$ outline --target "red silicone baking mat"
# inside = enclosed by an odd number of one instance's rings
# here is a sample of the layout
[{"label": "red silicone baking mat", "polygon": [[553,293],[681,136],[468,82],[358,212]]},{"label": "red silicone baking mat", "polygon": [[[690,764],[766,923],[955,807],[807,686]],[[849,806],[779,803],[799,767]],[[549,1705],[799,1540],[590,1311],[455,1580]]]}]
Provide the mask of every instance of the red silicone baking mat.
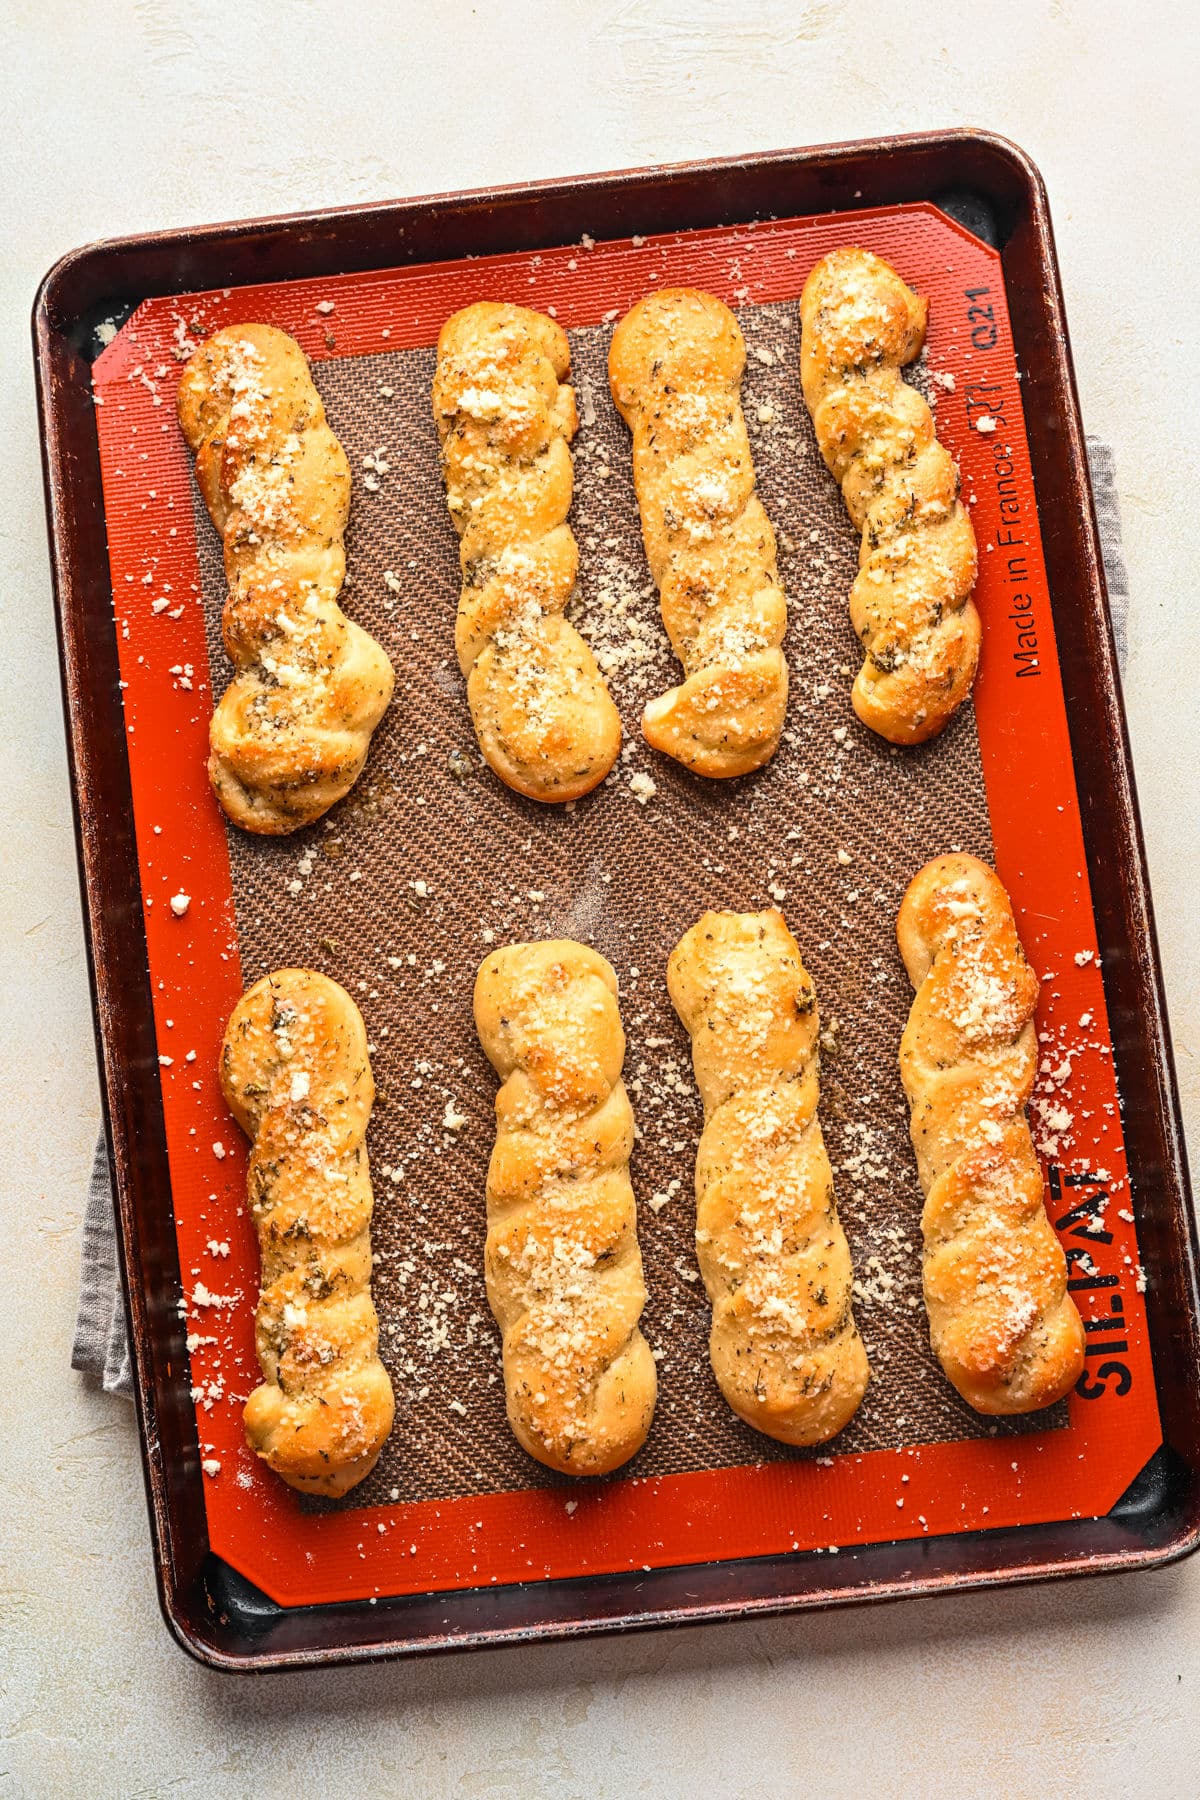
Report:
[{"label": "red silicone baking mat", "polygon": [[[1014,356],[998,255],[930,205],[616,242],[145,302],[96,363],[94,380],[134,805],[174,1202],[212,1549],[282,1604],[358,1598],[636,1569],[1104,1514],[1160,1443],[1092,908]],[[293,333],[332,385],[336,363],[428,348],[446,314],[473,299],[503,297],[551,311],[583,340],[656,283],[707,286],[744,312],[793,307],[809,268],[824,251],[850,240],[882,252],[932,301],[926,375],[941,436],[958,460],[979,539],[985,647],[973,712],[996,866],[1010,889],[1027,949],[1044,982],[1038,1021],[1044,1055],[1033,1109],[1051,1208],[1089,1332],[1089,1362],[1068,1414],[1013,1434],[978,1420],[975,1435],[794,1457],[750,1448],[726,1463],[563,1488],[529,1466],[529,1484],[411,1498],[374,1493],[337,1511],[307,1510],[248,1455],[240,1431],[241,1400],[253,1382],[254,1240],[242,1207],[245,1146],[222,1104],[214,1073],[222,1029],[242,986],[246,943],[258,920],[238,919],[236,867],[262,847],[230,838],[204,778],[211,685],[203,561],[211,556],[172,406],[181,353],[210,329],[261,318]],[[444,1172],[432,1148],[396,1190],[375,1171],[379,1231],[407,1204],[413,1178],[436,1187]],[[444,690],[398,697],[415,732],[438,710],[463,706],[451,659]],[[768,349],[758,404],[794,397],[797,368]],[[846,581],[823,582],[807,600],[843,622],[847,662],[858,661],[845,613]],[[644,1256],[654,1259],[657,1217],[634,1162]],[[482,1242],[482,1191],[459,1194],[466,1246]],[[871,1403],[901,1416],[907,1397],[883,1369]],[[457,587],[447,587],[440,616],[420,624],[451,635]],[[380,478],[356,464],[356,516]],[[694,1139],[674,1153],[686,1207]],[[617,967],[624,986],[662,979],[659,968]],[[410,1427],[404,1371],[392,1365],[401,1399],[398,1434]],[[895,959],[891,942],[864,942],[863,959]],[[399,1452],[419,1461],[423,1439],[413,1428]],[[444,515],[418,522],[428,536],[449,530]],[[376,1079],[388,1082],[388,1049],[377,1045]],[[803,554],[803,520],[788,518],[797,557]],[[913,1192],[912,1168],[896,1168],[896,1184]],[[522,872],[526,892],[540,892],[534,868]],[[370,763],[359,800],[372,797]],[[370,992],[358,994],[372,1029]]]}]

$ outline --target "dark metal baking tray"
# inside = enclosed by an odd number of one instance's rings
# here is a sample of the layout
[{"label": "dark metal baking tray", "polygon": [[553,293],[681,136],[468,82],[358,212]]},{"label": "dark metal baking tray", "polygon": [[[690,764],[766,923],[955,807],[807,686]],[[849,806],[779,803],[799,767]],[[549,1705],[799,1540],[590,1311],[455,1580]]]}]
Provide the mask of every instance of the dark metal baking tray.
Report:
[{"label": "dark metal baking tray", "polygon": [[[161,1602],[170,1629],[188,1652],[220,1669],[281,1668],[765,1614],[871,1599],[1158,1565],[1190,1553],[1200,1541],[1200,1341],[1195,1232],[1146,867],[1047,198],[1038,171],[1020,149],[989,133],[955,130],[154,234],[98,243],[68,254],[44,278],[33,319],[46,496],[74,808],[105,1117],[113,1171],[143,1457]],[[580,238],[661,232],[929,200],[1000,250],[1016,347],[1065,689],[1144,1270],[1164,1445],[1108,1516],[851,1549],[838,1556],[785,1556],[323,1607],[279,1608],[213,1555],[207,1544],[195,1416],[187,1390],[176,1251],[136,859],[90,368],[103,340],[97,330],[151,296],[547,247]]]}]

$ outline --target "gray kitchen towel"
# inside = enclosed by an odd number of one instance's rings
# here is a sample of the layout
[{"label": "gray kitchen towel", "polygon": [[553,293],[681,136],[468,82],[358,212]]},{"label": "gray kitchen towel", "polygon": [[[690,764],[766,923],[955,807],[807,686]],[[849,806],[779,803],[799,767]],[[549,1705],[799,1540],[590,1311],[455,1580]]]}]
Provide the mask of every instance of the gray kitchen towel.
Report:
[{"label": "gray kitchen towel", "polygon": [[101,1131],[95,1150],[86,1199],[83,1227],[80,1292],[71,1364],[108,1392],[132,1396],[132,1376],[123,1295],[118,1266],[112,1184],[105,1133]]},{"label": "gray kitchen towel", "polygon": [[[107,1392],[132,1396],[132,1374],[117,1254],[111,1176],[104,1133],[98,1141],[88,1186],[83,1227],[81,1286],[71,1364]],[[1129,591],[1122,544],[1121,523],[1112,449],[1104,442],[1088,437],[1087,450],[1119,664],[1123,671],[1127,655]]]},{"label": "gray kitchen towel", "polygon": [[1128,656],[1129,587],[1123,548],[1122,529],[1113,451],[1108,444],[1090,436],[1086,441],[1088,462],[1095,503],[1098,531],[1107,587],[1118,664],[1123,674]]}]

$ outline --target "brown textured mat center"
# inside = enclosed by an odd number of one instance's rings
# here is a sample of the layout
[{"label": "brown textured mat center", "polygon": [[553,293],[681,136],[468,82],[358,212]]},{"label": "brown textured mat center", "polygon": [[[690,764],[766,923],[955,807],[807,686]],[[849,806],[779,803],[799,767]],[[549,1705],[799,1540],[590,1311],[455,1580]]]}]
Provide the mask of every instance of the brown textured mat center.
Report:
[{"label": "brown textured mat center", "polygon": [[[376,1471],[342,1506],[431,1499],[560,1484],[520,1451],[506,1425],[497,1335],[483,1289],[484,1177],[493,1139],[494,1075],[475,1038],[470,1006],[476,967],[493,944],[563,934],[595,944],[617,967],[628,1047],[625,1072],[640,1132],[632,1168],[650,1299],[641,1323],[659,1358],[659,1403],[649,1443],[623,1474],[656,1475],[805,1456],[763,1439],[728,1412],[707,1364],[708,1308],[694,1258],[693,1157],[701,1123],[687,1040],[665,992],[665,960],[678,938],[705,908],[782,906],[817,985],[824,1032],[821,1115],[857,1276],[856,1311],[874,1373],[862,1410],[827,1454],[899,1447],[1065,1423],[1065,1406],[1026,1423],[984,1424],[956,1397],[931,1355],[920,1291],[920,1195],[895,1063],[911,995],[894,943],[894,915],[911,874],[934,853],[959,847],[990,860],[991,836],[973,712],[967,706],[939,741],[910,753],[892,749],[857,723],[848,696],[859,658],[845,609],[858,543],[817,451],[798,385],[798,307],[792,302],[741,309],[749,356],[743,396],[763,502],[779,537],[792,687],[785,743],[769,768],[734,784],[704,783],[648,749],[637,726],[643,701],[678,680],[643,557],[626,432],[607,395],[607,325],[570,334],[581,417],[572,521],[581,549],[581,593],[574,615],[604,666],[626,730],[624,756],[606,784],[572,809],[545,809],[506,790],[479,759],[452,644],[459,580],[456,538],[444,503],[429,396],[432,348],[323,362],[314,374],[355,473],[345,608],[384,644],[397,670],[397,691],[357,790],[320,825],[283,841],[229,834],[240,953],[247,985],[271,967],[302,963],[332,974],[356,996],[367,1021],[379,1098],[368,1138],[376,1193],[374,1293],[398,1401],[396,1426]],[[224,590],[216,535],[196,501],[214,691],[229,679],[218,631]]]}]

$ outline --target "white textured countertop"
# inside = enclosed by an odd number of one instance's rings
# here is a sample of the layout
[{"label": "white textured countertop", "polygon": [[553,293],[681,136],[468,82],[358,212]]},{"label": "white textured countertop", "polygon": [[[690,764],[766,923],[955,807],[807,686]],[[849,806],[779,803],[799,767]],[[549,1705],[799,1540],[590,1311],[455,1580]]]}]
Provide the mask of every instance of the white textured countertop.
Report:
[{"label": "white textured countertop", "polygon": [[3,1119],[0,1351],[6,1372],[0,1526],[0,1795],[92,1795],[607,1796],[882,1794],[1193,1796],[1200,1791],[1200,1560],[1157,1574],[735,1627],[307,1676],[234,1681],[190,1664],[158,1617],[133,1414],[68,1371],[82,1197],[99,1111],[51,614],[27,320],[37,279],[64,250],[99,236],[238,216],[960,123],[988,126],[1020,142],[1041,167],[1051,195],[1086,426],[1115,445],[1133,598],[1126,695],[1192,1159],[1200,1147],[1198,706],[1200,610],[1195,591],[1199,150],[1194,125],[1200,9],[1183,0],[1143,9],[1113,0],[1022,0],[951,8],[938,0],[578,0],[380,5],[146,0],[9,0],[0,77],[10,124],[0,197],[0,378],[6,435],[0,683],[4,813],[0,875]]}]

